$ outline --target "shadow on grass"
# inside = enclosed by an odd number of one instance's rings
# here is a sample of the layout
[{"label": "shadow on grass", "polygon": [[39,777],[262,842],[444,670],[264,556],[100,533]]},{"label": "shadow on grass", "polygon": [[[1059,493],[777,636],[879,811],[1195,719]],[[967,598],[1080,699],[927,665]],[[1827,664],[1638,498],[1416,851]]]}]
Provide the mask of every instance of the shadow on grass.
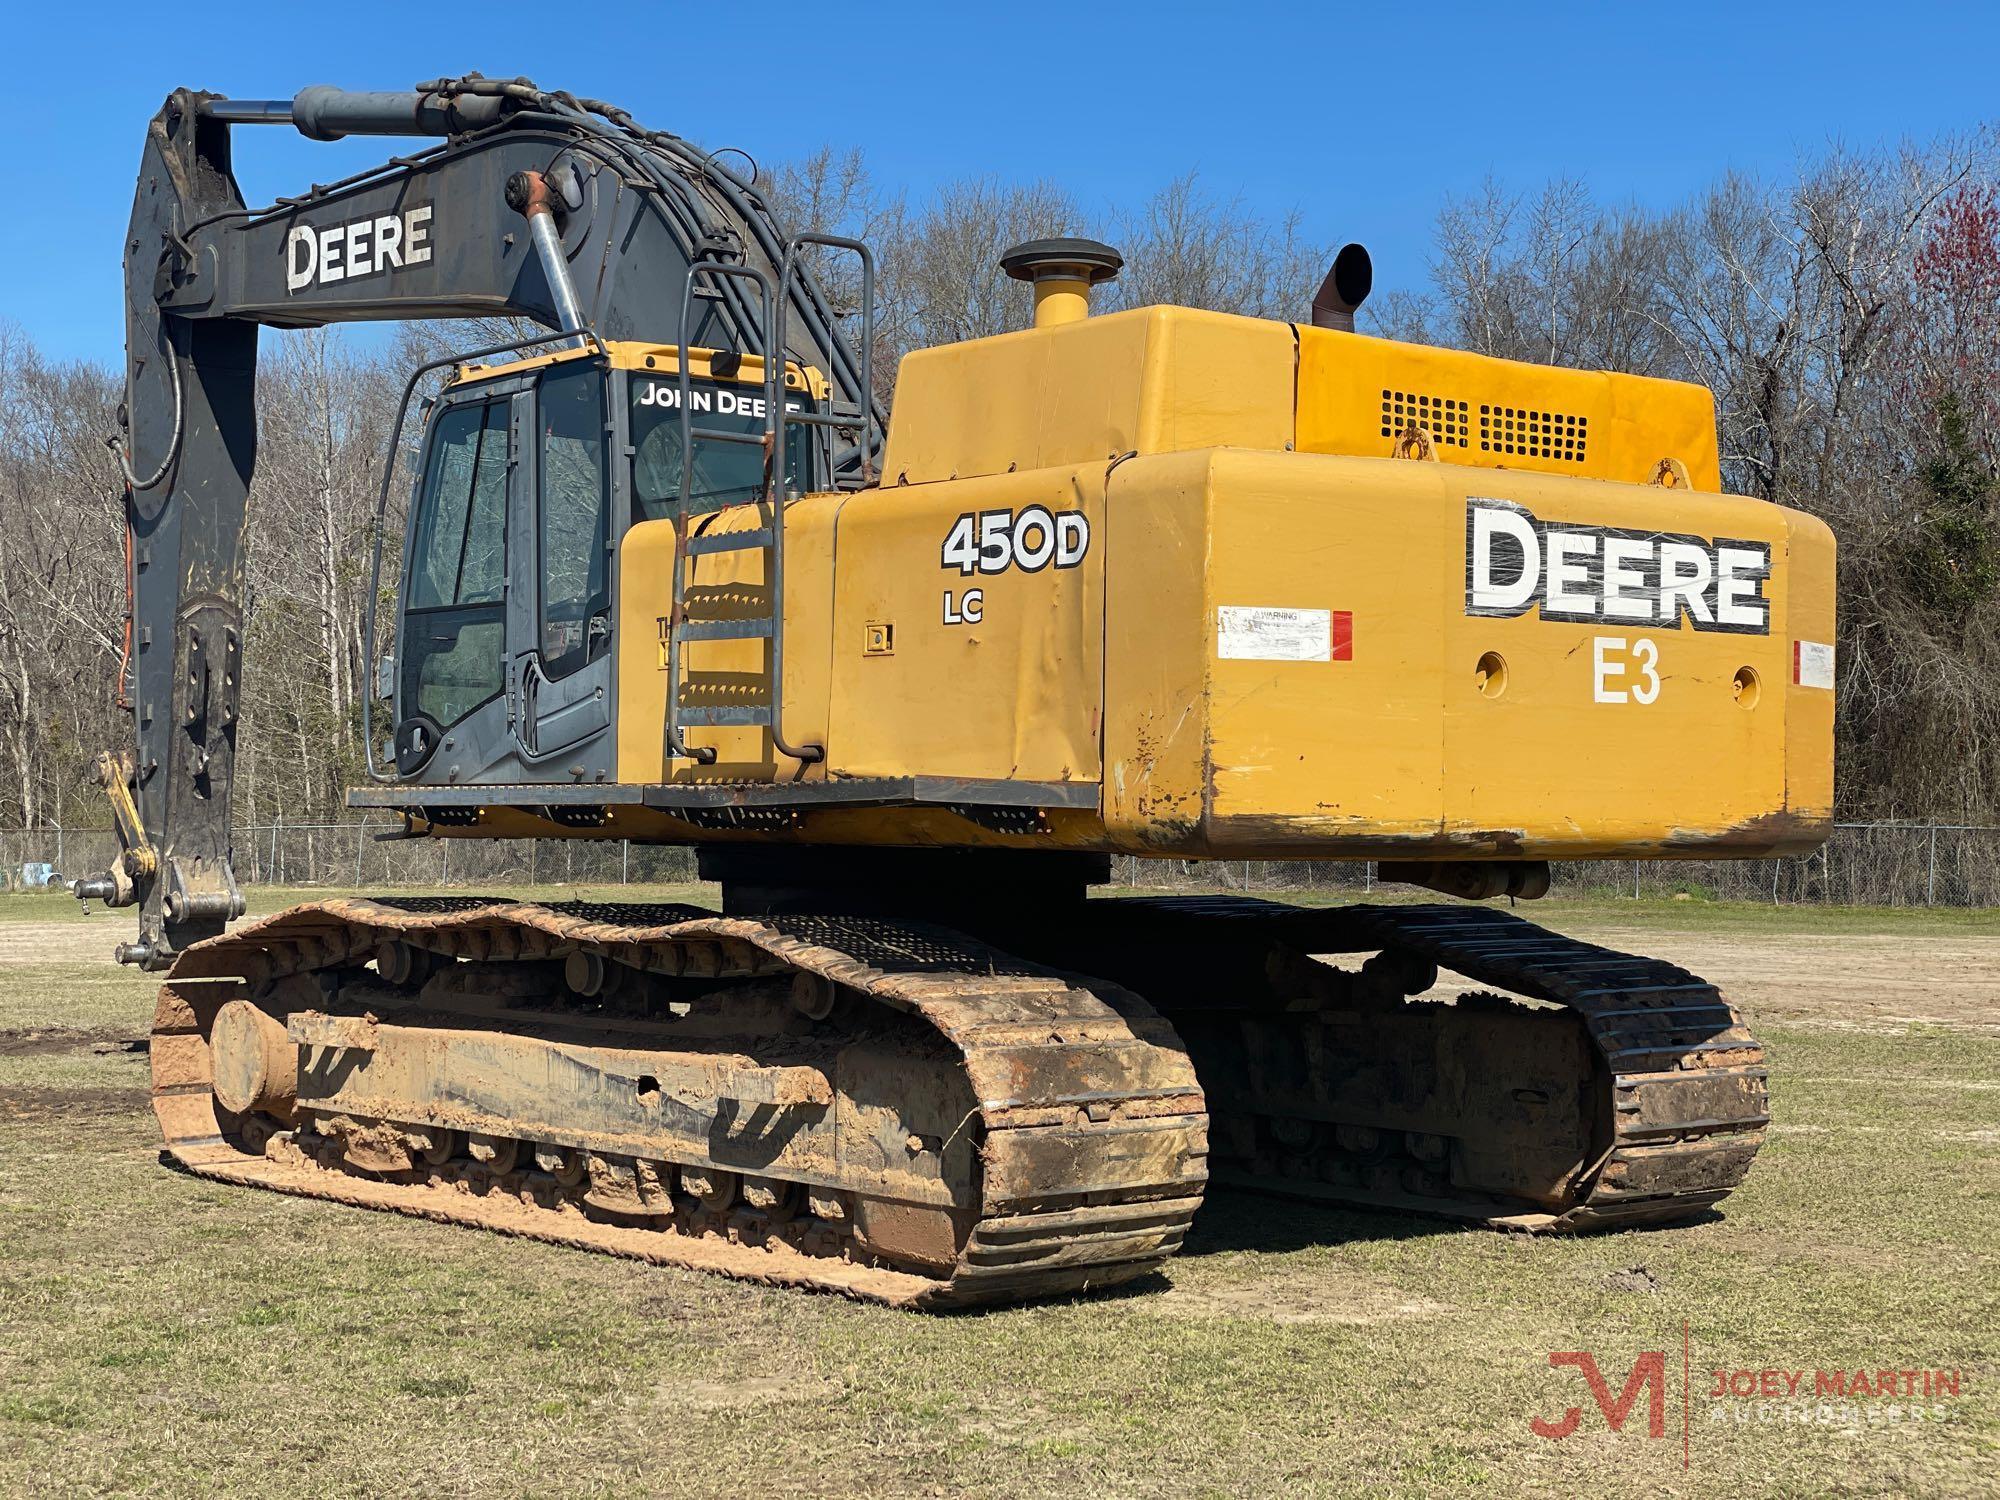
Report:
[{"label": "shadow on grass", "polygon": [[[1236,1251],[1285,1252],[1321,1245],[1360,1241],[1398,1240],[1464,1232],[1468,1226],[1452,1221],[1406,1214],[1350,1210],[1239,1189],[1210,1185],[1183,1246],[1162,1268],[1123,1283],[1034,1300],[1033,1305],[1049,1307],[1110,1303],[1147,1298],[1173,1289],[1172,1268],[1185,1259]],[[971,1320],[1009,1314],[1010,1304],[944,1310],[928,1315]]]},{"label": "shadow on grass", "polygon": [[1179,1255],[1189,1257],[1243,1251],[1277,1253],[1324,1245],[1365,1241],[1406,1240],[1466,1232],[1468,1226],[1458,1221],[1389,1211],[1351,1209],[1211,1184]]},{"label": "shadow on grass", "polygon": [[[1358,1209],[1304,1201],[1239,1188],[1211,1185],[1177,1258],[1243,1251],[1278,1253],[1324,1245],[1377,1241],[1400,1241],[1461,1234],[1526,1234],[1523,1230],[1495,1229],[1466,1221],[1386,1210]],[[1644,1235],[1721,1222],[1727,1217],[1715,1207],[1694,1210],[1687,1217],[1663,1223],[1606,1226],[1611,1231]]]}]

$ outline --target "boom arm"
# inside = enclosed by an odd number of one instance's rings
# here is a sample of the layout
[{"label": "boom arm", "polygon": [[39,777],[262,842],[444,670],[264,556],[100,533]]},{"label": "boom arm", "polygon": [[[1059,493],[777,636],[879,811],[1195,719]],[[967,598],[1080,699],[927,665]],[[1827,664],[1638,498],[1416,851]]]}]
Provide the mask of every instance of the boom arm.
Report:
[{"label": "boom arm", "polygon": [[[340,321],[519,315],[560,330],[581,322],[599,337],[699,343],[763,354],[767,332],[739,277],[713,278],[685,329],[679,325],[689,267],[707,260],[750,265],[780,284],[787,242],[751,183],[679,137],[642,130],[619,110],[527,83],[473,78],[427,82],[411,93],[350,93],[320,85],[288,101],[238,101],[184,90],[173,93],[150,124],[126,246],[127,399],[117,446],[126,465],[132,553],[133,704],[137,758],[111,757],[108,777],[128,774],[140,828],[113,871],[79,889],[142,910],[139,942],[119,948],[121,960],[161,968],[187,943],[218,933],[243,908],[230,865],[230,802],[242,669],[243,536],[256,460],[256,365],[258,326],[307,327]],[[442,137],[442,143],[264,209],[246,209],[229,163],[231,126],[288,123],[316,140],[359,134]],[[868,417],[835,467],[859,467],[880,416],[827,298],[810,276],[796,273],[788,288],[785,354],[829,372],[837,398]]]}]

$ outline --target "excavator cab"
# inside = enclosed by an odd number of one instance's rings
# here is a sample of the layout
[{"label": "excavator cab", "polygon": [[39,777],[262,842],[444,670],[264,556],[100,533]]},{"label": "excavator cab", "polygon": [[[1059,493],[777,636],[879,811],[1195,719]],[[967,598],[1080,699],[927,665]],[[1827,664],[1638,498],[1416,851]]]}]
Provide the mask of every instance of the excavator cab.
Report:
[{"label": "excavator cab", "polygon": [[[679,380],[680,349],[672,346],[593,346],[495,366],[461,364],[427,416],[403,546],[396,649],[382,676],[393,713],[393,764],[400,780],[452,784],[562,782],[609,777],[616,691],[613,644],[617,547],[633,523],[694,518],[766,497],[765,447],[773,432],[759,360],[724,351],[690,350],[688,381]],[[827,455],[818,429],[796,421],[785,428],[783,469],[771,479],[791,499],[824,481]],[[796,418],[823,402],[823,376],[794,364],[786,368],[786,411]]]}]

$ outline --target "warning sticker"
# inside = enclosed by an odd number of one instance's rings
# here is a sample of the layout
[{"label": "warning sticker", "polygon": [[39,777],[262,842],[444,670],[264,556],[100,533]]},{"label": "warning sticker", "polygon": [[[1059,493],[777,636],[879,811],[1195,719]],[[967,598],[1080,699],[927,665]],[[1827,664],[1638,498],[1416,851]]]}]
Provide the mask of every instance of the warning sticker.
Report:
[{"label": "warning sticker", "polygon": [[1794,682],[1801,687],[1831,690],[1835,687],[1834,648],[1831,644],[1800,640],[1794,640]]},{"label": "warning sticker", "polygon": [[1319,609],[1223,606],[1218,608],[1218,656],[1222,659],[1321,662],[1352,659],[1352,613]]}]

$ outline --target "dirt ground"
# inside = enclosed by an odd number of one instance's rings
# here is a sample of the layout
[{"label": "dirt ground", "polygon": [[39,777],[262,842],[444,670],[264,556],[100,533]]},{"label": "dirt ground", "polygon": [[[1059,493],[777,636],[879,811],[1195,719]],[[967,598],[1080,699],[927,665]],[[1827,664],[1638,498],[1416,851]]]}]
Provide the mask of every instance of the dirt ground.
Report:
[{"label": "dirt ground", "polygon": [[[201,1182],[159,1165],[142,1048],[152,985],[109,961],[126,919],[0,913],[0,1493],[205,1495],[550,1494],[1620,1494],[1990,1494],[2000,1440],[2000,921],[1786,932],[1781,916],[1744,927],[1683,912],[1664,925],[1612,904],[1550,922],[1583,938],[1670,958],[1722,983],[1772,1050],[1774,1132],[1749,1182],[1706,1222],[1671,1230],[1550,1241],[1213,1192],[1187,1249],[1162,1276],[1100,1296],[979,1315],[926,1318]],[[1647,1386],[1614,1433],[1580,1372],[1549,1361],[1588,1350],[1613,1402],[1649,1352],[1660,1356],[1663,1422],[1652,1437]],[[1820,1371],[1870,1371],[1868,1397],[1817,1397]],[[1561,1441],[1530,1428],[1574,1406],[1580,1423]],[[1956,1392],[1922,1392],[1924,1371],[1956,1373]]]},{"label": "dirt ground", "polygon": [[[1925,935],[1917,939],[1865,934],[1815,934],[1774,942],[1769,934],[1663,932],[1607,925],[1575,928],[1577,933],[1605,946],[1667,959],[1710,980],[1758,1022],[1796,1022],[1812,1026],[1892,1032],[1912,1026],[1936,1026],[2000,1037],[2000,932],[1992,936]],[[1441,975],[1439,993],[1464,987],[1463,976]]]},{"label": "dirt ground", "polygon": [[1733,935],[1669,934],[1608,926],[1590,933],[1592,941],[1670,959],[1717,983],[1732,1000],[1762,1021],[1893,1030],[1910,1026],[1934,1025],[2000,1036],[2000,930],[1989,936],[1929,935],[1914,939],[1877,935],[1812,936],[1785,943]]}]

